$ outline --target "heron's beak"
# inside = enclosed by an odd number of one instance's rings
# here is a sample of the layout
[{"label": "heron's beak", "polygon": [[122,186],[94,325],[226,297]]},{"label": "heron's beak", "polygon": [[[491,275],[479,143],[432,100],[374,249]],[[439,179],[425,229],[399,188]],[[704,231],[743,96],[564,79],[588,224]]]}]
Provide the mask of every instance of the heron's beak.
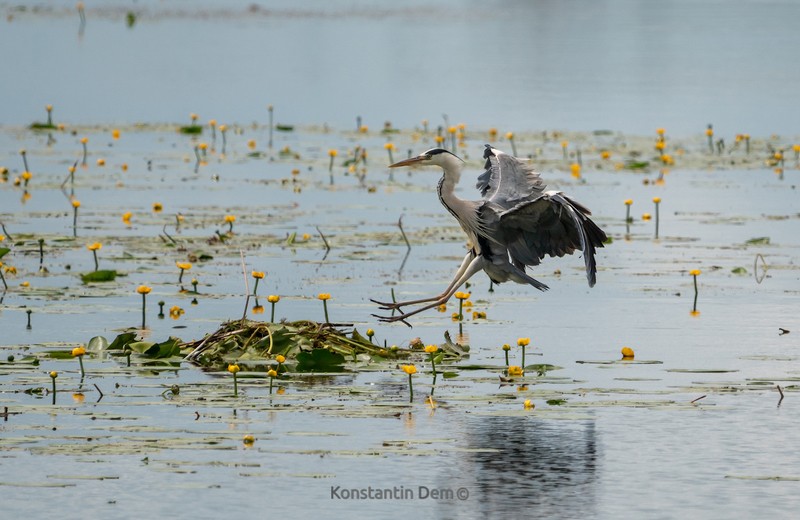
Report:
[{"label": "heron's beak", "polygon": [[403,160],[390,165],[389,167],[392,168],[408,166],[419,163],[428,159],[428,156],[422,155]]}]

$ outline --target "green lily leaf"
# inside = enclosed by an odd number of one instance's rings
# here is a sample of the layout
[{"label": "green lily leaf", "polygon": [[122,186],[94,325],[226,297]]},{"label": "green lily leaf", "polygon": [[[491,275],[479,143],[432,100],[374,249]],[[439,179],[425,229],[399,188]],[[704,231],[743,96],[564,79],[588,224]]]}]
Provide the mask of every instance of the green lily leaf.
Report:
[{"label": "green lily leaf", "polygon": [[86,347],[88,351],[100,352],[109,348],[108,340],[104,337],[100,336],[96,336],[91,338]]},{"label": "green lily leaf", "polygon": [[81,274],[82,283],[103,282],[114,281],[117,275],[117,270],[99,270],[84,274]]},{"label": "green lily leaf", "polygon": [[127,346],[131,344],[135,340],[136,334],[132,332],[126,332],[120,334],[114,339],[110,345],[108,345],[108,350],[123,350]]},{"label": "green lily leaf", "polygon": [[315,349],[309,352],[300,352],[296,357],[298,362],[297,371],[308,371],[331,372],[340,371],[344,369],[341,365],[345,362],[344,355],[321,348]]},{"label": "green lily leaf", "polygon": [[132,342],[127,345],[131,350],[140,354],[144,354],[156,344],[152,342],[137,341],[139,342]]}]

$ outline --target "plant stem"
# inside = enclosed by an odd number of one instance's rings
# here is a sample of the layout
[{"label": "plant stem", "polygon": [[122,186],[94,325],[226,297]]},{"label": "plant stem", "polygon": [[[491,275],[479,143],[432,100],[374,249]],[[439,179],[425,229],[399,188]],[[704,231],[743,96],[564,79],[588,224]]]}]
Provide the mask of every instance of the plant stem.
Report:
[{"label": "plant stem", "polygon": [[238,397],[238,384],[237,375],[234,371],[233,375],[234,391],[234,397]]},{"label": "plant stem", "polygon": [[96,272],[99,268],[99,264],[98,260],[97,251],[95,250],[93,250],[94,262],[95,266],[95,270]]},{"label": "plant stem", "polygon": [[327,305],[327,300],[323,300],[323,302],[325,318],[326,323],[329,323],[329,319]]},{"label": "plant stem", "polygon": [[85,372],[83,362],[82,360],[83,356],[78,356],[81,374],[81,376],[82,380],[85,376]]},{"label": "plant stem", "polygon": [[142,294],[142,327],[140,328],[144,329],[146,325],[146,294]]},{"label": "plant stem", "polygon": [[696,311],[698,295],[697,276],[695,275],[693,276],[694,288],[694,296],[693,311]]},{"label": "plant stem", "polygon": [[270,322],[273,323],[274,323],[275,315],[275,308],[276,304],[275,302],[271,302],[271,315]]},{"label": "plant stem", "polygon": [[434,376],[435,377],[437,373],[436,368],[434,356],[434,353],[430,353],[430,359]]},{"label": "plant stem", "polygon": [[413,375],[409,374],[409,389],[410,395],[409,402],[413,402],[413,385],[412,376]]},{"label": "plant stem", "polygon": [[655,238],[658,239],[659,235],[659,203],[655,203]]}]

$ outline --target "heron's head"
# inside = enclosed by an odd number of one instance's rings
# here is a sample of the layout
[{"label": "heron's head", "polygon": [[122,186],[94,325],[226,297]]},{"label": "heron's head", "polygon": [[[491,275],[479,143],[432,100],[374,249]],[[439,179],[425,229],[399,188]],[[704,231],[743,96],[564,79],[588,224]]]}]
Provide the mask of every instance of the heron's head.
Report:
[{"label": "heron's head", "polygon": [[463,160],[447,150],[439,148],[433,148],[424,152],[417,156],[406,159],[390,165],[391,168],[416,165],[421,166],[438,166],[446,170],[460,170],[464,164]]}]

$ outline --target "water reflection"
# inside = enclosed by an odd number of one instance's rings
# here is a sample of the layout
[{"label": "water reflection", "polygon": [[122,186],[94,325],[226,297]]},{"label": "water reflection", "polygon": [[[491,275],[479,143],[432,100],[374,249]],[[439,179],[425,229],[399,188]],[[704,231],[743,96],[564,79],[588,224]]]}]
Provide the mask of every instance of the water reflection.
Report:
[{"label": "water reflection", "polygon": [[[454,486],[464,486],[470,491],[469,499],[455,505],[471,515],[501,518],[523,516],[550,518],[591,516],[596,509],[598,450],[597,434],[594,421],[546,420],[534,417],[477,417],[466,423],[467,432],[463,443],[470,448],[496,448],[499,452],[479,452],[465,454],[455,467],[456,473],[447,479]],[[442,505],[449,508],[454,504]]]}]

